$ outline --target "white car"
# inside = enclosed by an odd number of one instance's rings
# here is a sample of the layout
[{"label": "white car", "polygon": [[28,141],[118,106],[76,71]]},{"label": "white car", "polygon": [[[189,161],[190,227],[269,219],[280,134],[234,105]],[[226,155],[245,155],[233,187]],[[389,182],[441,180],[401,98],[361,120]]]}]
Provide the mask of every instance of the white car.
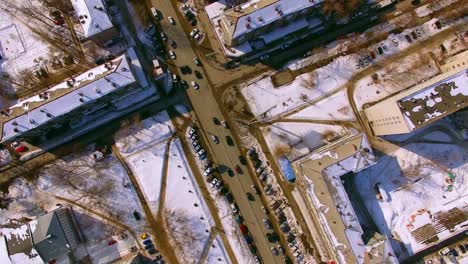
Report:
[{"label": "white car", "polygon": [[196,82],[192,81],[191,84],[194,89],[197,90],[199,89],[199,86]]},{"label": "white car", "polygon": [[206,153],[204,149],[202,149],[196,153],[198,154],[196,155],[200,156],[204,155]]},{"label": "white car", "polygon": [[179,79],[179,78],[176,74],[172,74],[172,78],[174,83],[177,83]]},{"label": "white car", "polygon": [[233,203],[231,203],[230,206],[233,213],[237,213],[238,212],[237,205]]},{"label": "white car", "polygon": [[169,21],[171,25],[175,25],[176,23],[174,19],[170,16],[168,17],[168,21]]},{"label": "white car", "polygon": [[212,167],[208,167],[204,172],[204,176],[209,176],[211,173],[212,175],[213,169]]},{"label": "white car", "polygon": [[219,138],[217,136],[213,135],[211,135],[212,140],[215,144],[219,144]]},{"label": "white car", "polygon": [[159,16],[158,12],[155,7],[151,7],[151,12],[154,19],[159,20],[160,17]]},{"label": "white car", "polygon": [[196,33],[193,38],[196,40],[200,40],[201,36],[201,34],[200,33]]},{"label": "white car", "polygon": [[194,38],[195,35],[199,32],[198,29],[194,28],[189,34],[190,38]]},{"label": "white car", "polygon": [[175,60],[176,59],[176,55],[174,51],[172,50],[170,50],[169,53],[171,59]]},{"label": "white car", "polygon": [[167,41],[167,37],[165,33],[164,32],[160,32],[161,39],[164,41]]},{"label": "white car", "polygon": [[218,181],[218,179],[216,178],[214,178],[211,183],[211,187],[214,188]]}]

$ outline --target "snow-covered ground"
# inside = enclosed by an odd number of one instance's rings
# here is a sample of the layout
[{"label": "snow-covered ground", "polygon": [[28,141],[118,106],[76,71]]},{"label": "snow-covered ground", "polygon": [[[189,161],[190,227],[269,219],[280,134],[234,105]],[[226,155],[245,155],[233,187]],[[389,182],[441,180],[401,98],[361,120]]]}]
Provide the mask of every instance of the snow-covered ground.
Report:
[{"label": "snow-covered ground", "polygon": [[[64,157],[43,167],[39,172],[37,179],[29,180],[22,178],[15,179],[8,189],[7,197],[12,200],[6,210],[0,210],[0,224],[7,224],[12,219],[20,219],[24,217],[33,219],[42,214],[55,208],[59,204],[68,204],[62,197],[75,202],[84,207],[73,206],[78,224],[87,240],[84,246],[91,257],[93,263],[108,263],[129,253],[132,246],[136,246],[137,242],[124,230],[90,211],[96,212],[106,216],[123,225],[132,227],[132,231],[137,233],[149,231],[145,220],[136,221],[132,214],[133,210],[142,211],[135,192],[128,184],[130,181],[123,167],[115,157],[108,155],[102,160],[97,162],[90,156],[95,146],[90,146],[84,150]],[[115,239],[117,243],[109,247],[108,243]],[[122,238],[122,234],[126,234],[122,240],[117,237]]]},{"label": "snow-covered ground", "polygon": [[356,64],[358,56],[353,55],[336,58],[332,63],[311,72],[302,74],[296,77],[291,83],[275,88],[270,77],[266,77],[255,81],[241,88],[241,92],[246,99],[250,107],[252,112],[255,116],[269,110],[266,114],[267,117],[271,117],[288,112],[298,107],[320,98],[322,98],[339,89],[345,84],[347,80],[357,72]]},{"label": "snow-covered ground", "polygon": [[[466,183],[468,179],[468,150],[462,146],[442,143],[434,144],[418,142],[404,145],[390,156],[383,156],[377,164],[359,173],[356,177],[356,186],[366,206],[381,232],[389,237],[395,252],[402,258],[406,257],[405,250],[411,255],[431,245],[418,242],[411,233],[425,225],[435,225],[440,218],[436,215],[453,210],[466,210],[468,190]],[[443,228],[437,230],[438,241],[443,240],[463,230],[462,226],[467,223],[466,219],[460,219],[461,223],[457,224],[450,230]],[[385,201],[379,202],[375,197],[374,185],[379,182],[389,198]],[[435,132],[425,136],[425,139],[437,141],[441,138],[440,132]],[[401,240],[404,249],[394,240]],[[447,220],[448,215],[442,217]]]},{"label": "snow-covered ground", "polygon": [[224,248],[224,246],[220,236],[217,236],[214,240],[208,255],[206,263],[208,264],[217,263],[231,263],[227,254]]}]

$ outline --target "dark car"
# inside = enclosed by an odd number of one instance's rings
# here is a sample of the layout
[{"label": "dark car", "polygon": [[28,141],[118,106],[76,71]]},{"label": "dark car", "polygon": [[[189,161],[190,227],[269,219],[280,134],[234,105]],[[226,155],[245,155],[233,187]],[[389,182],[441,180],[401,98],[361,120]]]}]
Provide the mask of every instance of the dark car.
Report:
[{"label": "dark car", "polygon": [[188,88],[188,84],[187,81],[183,80],[181,80],[181,87],[185,89],[186,88]]},{"label": "dark car", "polygon": [[159,252],[159,251],[153,248],[153,249],[148,250],[148,253],[152,255],[158,254]]},{"label": "dark car", "polygon": [[237,216],[236,214],[235,219],[238,224],[240,224],[244,221],[243,220],[242,216],[238,215]]},{"label": "dark car", "polygon": [[459,245],[460,252],[461,251],[464,255],[467,251],[467,250],[463,245]]},{"label": "dark car", "polygon": [[243,156],[239,156],[239,160],[242,165],[247,165],[247,161],[246,160]]},{"label": "dark car", "polygon": [[216,125],[220,125],[220,120],[218,118],[214,117],[213,118],[213,123]]},{"label": "dark car", "polygon": [[255,198],[253,194],[249,192],[247,192],[246,195],[248,200],[251,201],[255,201]]},{"label": "dark car", "polygon": [[411,35],[414,39],[417,39],[418,38],[417,34],[413,31],[412,30]]},{"label": "dark car", "polygon": [[245,235],[245,239],[248,244],[252,244],[253,243],[253,239],[248,235]]},{"label": "dark car", "polygon": [[201,74],[202,73],[197,70],[194,71],[195,76],[199,79],[202,79],[203,77],[203,75]]},{"label": "dark car", "polygon": [[232,193],[227,193],[225,197],[228,203],[232,203],[234,199]]},{"label": "dark car", "polygon": [[230,169],[228,169],[227,172],[230,177],[234,177],[235,175],[235,173]]},{"label": "dark car", "polygon": [[405,35],[406,40],[410,43],[412,43],[412,40],[410,36],[409,35]]},{"label": "dark car", "polygon": [[176,47],[177,49],[177,44],[174,40],[170,40],[170,43],[171,47],[175,49]]},{"label": "dark car", "polygon": [[382,47],[378,47],[378,52],[379,54],[383,54],[383,50]]},{"label": "dark car", "polygon": [[134,210],[133,213],[134,218],[138,221],[141,220],[141,215],[138,211]]},{"label": "dark car", "polygon": [[255,245],[251,245],[253,244],[249,245],[249,248],[252,254],[256,254],[257,252],[257,247],[256,249]]},{"label": "dark car", "polygon": [[187,75],[185,74],[190,74],[192,73],[192,69],[187,65],[183,65],[185,66],[180,66],[179,68],[182,74]]},{"label": "dark car", "polygon": [[248,233],[248,229],[247,228],[244,224],[240,224],[239,227],[241,231],[243,234],[247,234]]},{"label": "dark car", "polygon": [[243,172],[240,166],[238,165],[236,165],[235,168],[236,172],[240,174],[243,174]]},{"label": "dark car", "polygon": [[154,247],[154,245],[152,244],[148,244],[147,246],[146,244],[144,248],[147,250],[153,249]]},{"label": "dark car", "polygon": [[234,142],[230,136],[226,136],[226,141],[228,145],[233,146],[234,144]]},{"label": "dark car", "polygon": [[152,244],[152,240],[150,239],[146,239],[148,240],[144,240],[143,243],[145,245],[151,245]]}]

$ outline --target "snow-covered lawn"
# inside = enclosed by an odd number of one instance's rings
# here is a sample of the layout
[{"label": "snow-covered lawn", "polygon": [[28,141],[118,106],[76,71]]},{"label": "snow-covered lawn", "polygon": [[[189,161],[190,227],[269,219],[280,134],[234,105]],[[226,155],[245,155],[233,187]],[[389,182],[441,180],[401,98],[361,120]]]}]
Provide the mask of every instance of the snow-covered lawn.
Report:
[{"label": "snow-covered lawn", "polygon": [[166,195],[163,214],[166,218],[166,226],[172,238],[172,244],[180,259],[185,263],[195,263],[200,259],[203,249],[209,238],[211,227],[214,223],[208,207],[207,207],[184,155],[179,139],[176,139],[171,142],[167,175]]},{"label": "snow-covered lawn", "polygon": [[[391,156],[383,156],[377,164],[359,173],[356,177],[356,185],[365,204],[381,232],[389,237],[395,252],[399,254],[401,259],[405,257],[405,250],[411,255],[433,244],[432,243],[424,244],[416,240],[413,232],[425,225],[437,226],[437,221],[447,219],[449,210],[466,210],[468,190],[466,183],[468,179],[468,150],[460,146],[448,144],[411,143],[403,146]],[[459,223],[449,230],[443,227],[437,229],[436,233],[439,242],[462,230],[467,221],[466,219],[460,219]],[[374,187],[379,182],[389,197],[380,203],[375,196]],[[435,140],[441,137],[438,131],[428,138]],[[405,249],[400,248],[399,244],[394,240],[400,240]],[[446,215],[437,217],[442,213]],[[452,172],[454,178],[450,177]]]},{"label": "snow-covered lawn", "polygon": [[231,263],[231,262],[226,252],[222,241],[219,235],[213,240],[213,242],[210,251],[209,251],[206,263],[208,264],[217,263]]},{"label": "snow-covered lawn", "polygon": [[270,77],[266,77],[244,87],[241,90],[249,105],[253,114],[257,115],[271,109],[266,115],[270,117],[285,113],[318,98],[324,97],[336,90],[346,83],[347,80],[357,72],[356,64],[358,55],[351,55],[337,58],[331,63],[314,71],[297,76],[291,83],[278,87],[274,87]]}]

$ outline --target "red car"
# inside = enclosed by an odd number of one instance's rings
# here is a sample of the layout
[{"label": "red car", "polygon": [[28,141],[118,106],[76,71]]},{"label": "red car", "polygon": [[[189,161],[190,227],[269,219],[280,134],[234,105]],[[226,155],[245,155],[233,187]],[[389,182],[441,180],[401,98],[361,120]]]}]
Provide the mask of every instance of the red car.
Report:
[{"label": "red car", "polygon": [[16,152],[21,153],[27,151],[27,147],[26,147],[22,145],[21,145],[16,148],[15,149]]},{"label": "red car", "polygon": [[239,227],[242,233],[245,234],[249,231],[248,230],[247,228],[244,224],[240,224]]},{"label": "red car", "polygon": [[108,242],[108,246],[111,246],[117,243],[117,241],[116,240],[112,240]]}]

